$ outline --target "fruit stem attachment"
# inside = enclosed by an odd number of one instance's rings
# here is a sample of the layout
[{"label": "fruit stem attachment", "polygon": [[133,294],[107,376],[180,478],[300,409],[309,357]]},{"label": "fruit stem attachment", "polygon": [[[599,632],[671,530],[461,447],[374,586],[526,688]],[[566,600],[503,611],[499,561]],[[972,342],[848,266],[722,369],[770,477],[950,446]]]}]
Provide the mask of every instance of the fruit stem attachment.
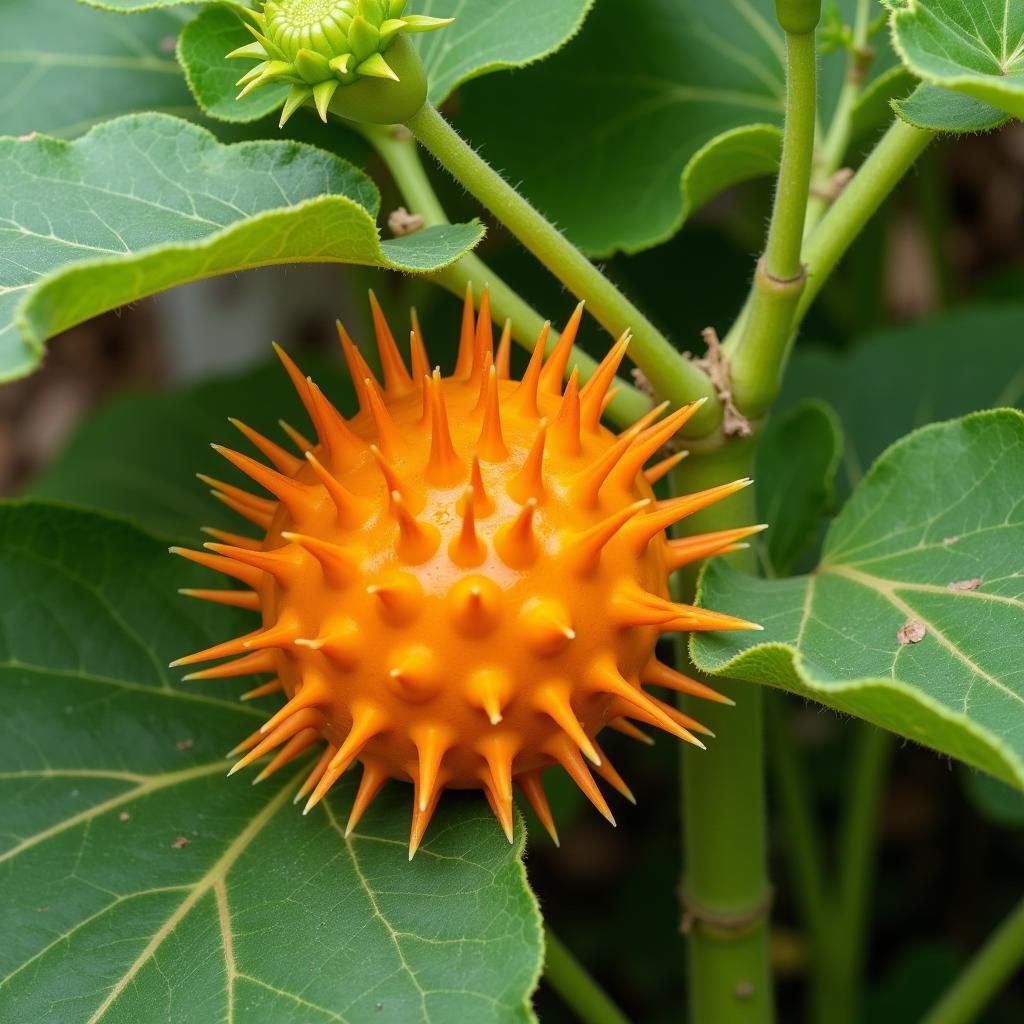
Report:
[{"label": "fruit stem attachment", "polygon": [[733,392],[737,406],[744,415],[756,419],[764,415],[778,391],[786,348],[798,302],[806,284],[806,273],[800,259],[814,157],[817,95],[815,30],[820,10],[819,3],[779,2],[779,19],[786,30],[786,109],[782,154],[766,248],[755,275],[749,313],[732,359]]},{"label": "fruit stem attachment", "polygon": [[[691,748],[682,751],[682,808],[684,851],[684,929],[688,936],[690,1019],[696,1024],[768,1024],[774,1019],[769,942],[771,890],[767,872],[767,820],[765,785],[762,687],[730,680],[724,691],[737,702],[734,707],[719,704],[702,706],[699,713],[717,737],[705,752]],[[721,480],[748,476],[753,466],[754,439],[735,439],[717,450],[692,454],[673,475],[674,493],[707,487]],[[754,488],[746,488],[727,501],[686,520],[687,531],[727,529],[755,519]],[[749,572],[757,568],[753,548],[725,557]],[[693,576],[677,580],[684,600],[694,592]],[[679,701],[684,713],[693,714],[693,697]],[[679,661],[685,663],[685,645],[679,642]]]},{"label": "fruit stem attachment", "polygon": [[684,436],[698,437],[710,434],[722,421],[722,407],[713,384],[705,372],[682,357],[673,346],[620,290],[497,172],[486,163],[472,147],[468,145],[429,102],[405,124],[433,156],[575,295],[586,301],[590,313],[615,337],[630,329],[634,337],[630,354],[660,396],[680,406],[705,397],[704,406],[683,429]]},{"label": "fruit stem attachment", "polygon": [[545,952],[544,977],[547,982],[584,1024],[628,1024],[628,1019],[555,934],[545,926]]},{"label": "fruit stem attachment", "polygon": [[[544,325],[542,317],[512,288],[475,254],[470,254],[429,277],[461,299],[471,282],[478,300],[485,286],[489,288],[492,317],[498,323],[511,320],[513,339],[531,353]],[[423,217],[425,226],[450,223],[424,168],[415,141],[404,127],[352,124],[367,139],[387,166],[411,212]],[[612,386],[618,391],[604,414],[613,422],[623,428],[630,426],[650,409],[652,402],[648,396],[621,378],[616,378]],[[567,367],[578,366],[583,381],[589,380],[597,368],[597,361],[578,347],[573,350]],[[560,337],[558,331],[549,331],[547,351],[552,352]]]},{"label": "fruit stem attachment", "polygon": [[966,1024],[980,1019],[983,1010],[1024,961],[1024,900],[1022,900],[988,940],[969,965],[959,976],[937,1005],[924,1020],[923,1024]]}]

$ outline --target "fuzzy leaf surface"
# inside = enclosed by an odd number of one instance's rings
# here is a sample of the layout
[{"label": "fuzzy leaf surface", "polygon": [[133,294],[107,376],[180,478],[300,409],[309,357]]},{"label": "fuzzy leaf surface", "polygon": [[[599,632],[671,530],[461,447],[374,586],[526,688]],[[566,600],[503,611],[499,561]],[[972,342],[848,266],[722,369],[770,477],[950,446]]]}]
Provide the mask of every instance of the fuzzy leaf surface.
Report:
[{"label": "fuzzy leaf surface", "polygon": [[[691,213],[733,183],[774,173],[779,158],[784,91],[783,72],[784,45],[771,0],[601,0],[576,39],[554,58],[515,76],[496,76],[465,89],[459,123],[470,140],[588,253],[602,257],[618,250],[636,252],[669,239]],[[836,104],[846,66],[845,53],[835,52],[820,59],[823,123]],[[888,70],[895,59],[882,36],[877,36],[872,76]],[[846,21],[851,21],[855,3],[845,0],[840,5]],[[859,121],[859,134],[869,129]]]},{"label": "fuzzy leaf surface", "polygon": [[1024,788],[1024,662],[1020,657],[1020,638],[1024,633],[1024,415],[1014,410],[996,410],[926,427],[898,442],[876,463],[828,531],[820,566],[811,575],[782,580],[757,580],[715,561],[703,574],[698,602],[763,623],[765,633],[702,635],[691,641],[693,662],[704,671],[781,687],[864,719],[982,769],[1019,788]]},{"label": "fuzzy leaf surface", "polygon": [[330,797],[325,810],[303,818],[291,799],[304,766],[295,763],[255,789],[243,778],[225,779],[224,751],[259,726],[265,712],[232,699],[247,683],[181,684],[165,663],[182,652],[251,628],[241,614],[206,608],[174,593],[178,585],[206,586],[208,576],[167,555],[164,543],[120,521],[43,504],[19,503],[0,508],[0,679],[5,711],[0,724],[0,1017],[5,1021],[234,1024],[404,1021],[496,1024],[533,1019],[528,1000],[541,964],[540,920],[516,849],[506,842],[483,800],[474,794],[444,800],[415,862],[407,862],[409,787],[390,785],[348,841],[342,836],[353,785]]},{"label": "fuzzy leaf surface", "polygon": [[834,479],[843,448],[842,430],[835,413],[826,403],[809,400],[770,419],[757,449],[754,477],[758,481],[757,494],[758,518],[771,526],[764,538],[764,547],[771,573],[785,576],[812,544],[835,502]]},{"label": "fuzzy leaf surface", "polygon": [[195,107],[175,60],[175,41],[184,23],[180,12],[163,10],[142,14],[129,19],[66,0],[32,0],[0,4],[0,135],[20,136],[35,132],[67,138],[82,134],[99,121],[130,113],[150,110],[190,117]]},{"label": "fuzzy leaf surface", "polygon": [[960,93],[996,107],[1015,117],[1024,118],[1024,5],[1012,0],[886,0],[892,10],[891,21],[893,43],[905,65],[915,74],[927,82]]},{"label": "fuzzy leaf surface", "polygon": [[92,316],[190,280],[275,263],[304,262],[358,263],[412,272],[431,272],[457,259],[479,241],[483,229],[478,224],[432,227],[402,238],[381,242],[375,221],[379,200],[375,186],[362,172],[331,154],[291,142],[256,142],[224,146],[201,127],[163,115],[131,115],[102,125],[71,144],[48,137],[0,142],[0,380],[22,376],[38,365],[47,338]]},{"label": "fuzzy leaf surface", "polygon": [[973,97],[922,82],[907,98],[894,100],[892,105],[897,114],[906,122],[916,127],[951,134],[956,134],[986,131],[999,127],[1010,119],[1008,115],[1000,109]]}]

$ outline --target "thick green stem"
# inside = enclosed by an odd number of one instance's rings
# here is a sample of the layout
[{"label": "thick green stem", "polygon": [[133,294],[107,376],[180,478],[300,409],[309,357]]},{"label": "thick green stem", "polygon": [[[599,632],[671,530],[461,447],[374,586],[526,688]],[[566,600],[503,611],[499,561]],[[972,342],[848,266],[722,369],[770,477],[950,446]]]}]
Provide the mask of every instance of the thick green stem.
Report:
[{"label": "thick green stem", "polygon": [[628,1020],[597,983],[549,928],[545,928],[545,946],[546,950],[544,976],[550,986],[575,1013],[583,1024],[628,1024]]},{"label": "thick green stem", "polygon": [[819,1019],[834,1024],[853,1024],[860,1019],[859,1001],[871,897],[874,877],[881,805],[893,746],[893,735],[866,723],[859,723],[857,730],[838,848],[838,890],[834,908],[825,1010]]},{"label": "thick green stem", "polygon": [[577,249],[521,195],[468,145],[433,106],[427,104],[406,125],[437,160],[577,296],[585,300],[592,315],[614,336],[628,329],[634,334],[630,354],[660,396],[680,405],[703,397],[708,401],[683,429],[690,436],[706,436],[722,422],[722,408],[713,384],[703,371],[683,358],[653,324]]},{"label": "thick green stem", "polygon": [[1024,963],[1024,900],[1022,900],[975,956],[967,968],[956,980],[937,1005],[924,1020],[923,1024],[970,1024],[981,1019],[981,1013],[1000,990]]},{"label": "thick green stem", "polygon": [[813,185],[814,190],[809,200],[805,226],[805,236],[809,234],[833,200],[828,194],[833,186],[833,177],[841,165],[850,144],[854,114],[873,55],[869,42],[870,16],[870,0],[857,0],[847,71],[825,140],[816,158]]},{"label": "thick green stem", "polygon": [[804,250],[804,257],[808,276],[807,285],[799,300],[795,327],[800,321],[835,267],[882,203],[928,145],[935,137],[935,133],[914,127],[897,118],[867,158],[808,240]]},{"label": "thick green stem", "polygon": [[[737,702],[734,707],[682,699],[683,710],[705,723],[717,734],[705,751],[685,745],[682,755],[682,802],[685,860],[683,892],[688,933],[690,1017],[694,1024],[766,1024],[774,1019],[769,946],[771,888],[768,880],[762,708],[763,689],[741,682],[713,680]],[[733,441],[717,451],[692,456],[675,475],[678,492],[694,491],[750,474],[754,445],[750,440]],[[756,521],[751,488],[687,521],[687,528],[714,530]],[[752,551],[729,556],[750,570],[755,567]]]},{"label": "thick green stem", "polygon": [[771,221],[764,255],[756,273],[748,317],[732,358],[733,395],[740,411],[753,419],[764,415],[778,391],[787,341],[791,334],[794,315],[805,281],[801,258],[802,239],[813,164],[816,117],[816,58],[814,30],[786,35],[787,53],[786,118],[782,156]]},{"label": "thick green stem", "polygon": [[[433,275],[432,279],[459,297],[464,294],[468,283],[472,283],[478,298],[484,286],[489,287],[492,315],[496,321],[511,320],[514,340],[531,353],[544,324],[543,318],[475,254],[469,254],[456,263]],[[387,166],[411,211],[422,216],[427,225],[450,223],[424,170],[415,141],[404,128],[357,125],[357,129],[370,141]],[[622,427],[629,426],[650,409],[651,403],[649,396],[618,377],[613,386],[618,391],[606,411],[608,418]],[[569,366],[578,366],[582,380],[587,381],[598,366],[597,361],[577,347]],[[552,350],[559,337],[558,331],[550,331],[547,350]]]}]

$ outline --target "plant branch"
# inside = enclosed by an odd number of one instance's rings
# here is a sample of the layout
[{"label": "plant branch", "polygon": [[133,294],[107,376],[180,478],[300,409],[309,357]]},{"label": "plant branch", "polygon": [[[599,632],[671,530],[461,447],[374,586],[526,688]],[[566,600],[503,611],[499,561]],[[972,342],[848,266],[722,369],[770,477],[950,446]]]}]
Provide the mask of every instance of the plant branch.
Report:
[{"label": "plant branch", "polygon": [[[531,353],[545,323],[540,314],[478,257],[471,253],[447,268],[429,277],[460,298],[464,295],[468,283],[472,284],[478,300],[484,286],[489,287],[492,315],[497,322],[511,320],[513,339]],[[420,160],[416,140],[402,127],[382,127],[370,125],[353,125],[368,139],[388,168],[411,211],[422,216],[426,225],[450,223]],[[620,427],[629,426],[648,411],[652,403],[648,396],[619,377],[612,385],[617,391],[605,414]],[[582,380],[588,380],[596,369],[598,362],[577,346],[569,366],[578,365]],[[550,331],[547,350],[552,350],[559,337],[558,331]]]},{"label": "plant branch", "polygon": [[850,144],[854,112],[862,91],[864,82],[874,54],[869,44],[870,18],[870,0],[857,0],[846,74],[825,140],[815,162],[812,191],[808,205],[804,236],[809,234],[834,199],[826,195],[832,185],[833,177],[840,168]]},{"label": "plant branch", "polygon": [[544,976],[550,986],[575,1013],[583,1024],[628,1024],[628,1020],[599,985],[550,929],[545,927],[545,953]]},{"label": "plant branch", "polygon": [[786,31],[786,111],[783,147],[773,209],[764,256],[758,266],[745,325],[732,357],[732,377],[736,405],[745,416],[758,419],[765,413],[777,393],[788,340],[798,301],[806,283],[800,257],[813,163],[816,120],[816,73],[815,20],[800,23],[801,32]]},{"label": "plant branch", "polygon": [[1024,962],[1024,900],[1022,900],[988,940],[971,962],[925,1019],[923,1024],[967,1024],[980,1020],[982,1011]]},{"label": "plant branch", "polygon": [[679,406],[702,397],[708,401],[683,429],[687,436],[706,436],[721,424],[722,410],[713,385],[705,373],[683,358],[653,324],[574,246],[523,197],[476,153],[429,103],[406,124],[421,143],[479,201],[518,238],[520,242],[576,295],[585,300],[592,315],[616,337],[628,328],[634,333],[630,354],[660,396]]},{"label": "plant branch", "polygon": [[[769,941],[771,890],[768,878],[762,706],[765,693],[758,685],[716,679],[710,681],[736,700],[735,708],[681,697],[680,706],[684,712],[698,718],[717,734],[705,752],[685,743],[681,754],[684,843],[684,926],[688,936],[690,1019],[696,1024],[768,1024],[774,1017]],[[720,449],[691,455],[673,475],[674,494],[696,491],[751,472],[754,439],[734,439]],[[717,530],[755,521],[753,488],[748,488],[721,505],[715,505],[686,521],[687,531]],[[752,550],[726,556],[749,570],[756,568]],[[693,595],[694,579],[676,580],[681,597]],[[680,663],[686,647],[680,642]]]}]

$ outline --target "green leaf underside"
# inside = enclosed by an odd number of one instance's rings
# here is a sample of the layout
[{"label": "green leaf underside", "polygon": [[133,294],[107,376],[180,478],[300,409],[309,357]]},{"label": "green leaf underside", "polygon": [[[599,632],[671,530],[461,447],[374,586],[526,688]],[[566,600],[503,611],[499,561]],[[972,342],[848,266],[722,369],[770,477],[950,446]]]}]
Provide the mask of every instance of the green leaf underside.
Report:
[{"label": "green leaf underside", "polygon": [[913,325],[883,329],[859,341],[848,353],[841,354],[807,345],[797,346],[788,367],[778,408],[784,409],[800,403],[808,395],[818,396],[838,412],[846,439],[838,483],[839,495],[845,498],[884,449],[909,431],[931,422],[948,419],[987,408],[1024,405],[1024,370],[1021,363],[1019,339],[1024,336],[1024,304],[1009,304],[1004,306],[970,307]]},{"label": "green leaf underside", "polygon": [[189,116],[196,110],[175,60],[175,40],[184,23],[179,12],[157,11],[128,19],[67,0],[34,0],[0,4],[0,134],[18,136],[36,132],[67,138],[81,134],[101,120],[146,110]]},{"label": "green leaf underside", "polygon": [[[1018,118],[1024,118],[1024,5],[1012,0],[890,0],[893,44],[904,62],[916,75],[930,83],[992,105]],[[946,116],[956,119],[956,107]],[[937,103],[940,97],[931,97]]]},{"label": "green leaf underside", "polygon": [[169,116],[133,115],[99,126],[72,144],[45,137],[0,142],[0,381],[24,375],[40,362],[45,339],[96,314],[190,280],[275,263],[304,262],[358,263],[413,272],[433,271],[456,260],[480,240],[482,228],[476,224],[428,228],[403,238],[381,242],[375,222],[379,198],[371,180],[351,165],[323,151],[289,142],[257,142],[223,146],[206,130]]},{"label": "green leaf underside", "polygon": [[262,712],[230,699],[247,683],[179,684],[163,666],[171,657],[249,628],[241,614],[207,608],[173,593],[177,585],[207,585],[209,576],[169,557],[161,543],[120,521],[28,502],[0,508],[0,677],[5,711],[0,726],[0,1018],[5,1021],[164,1021],[215,1024],[418,1021],[449,1023],[531,1021],[528,1001],[541,964],[540,920],[516,849],[507,844],[482,798],[456,794],[443,802],[415,862],[407,863],[408,787],[391,783],[348,841],[341,835],[353,792],[351,782],[306,819],[292,803],[300,762],[255,789],[243,778],[225,779],[224,751],[260,724]]},{"label": "green leaf underside", "polygon": [[822,401],[807,401],[769,421],[757,450],[754,477],[760,482],[757,489],[758,519],[772,526],[763,539],[770,569],[774,575],[785,575],[812,544],[834,503],[834,478],[843,448],[842,431],[834,411]]},{"label": "green leaf underside", "polygon": [[[762,622],[765,633],[695,636],[690,647],[695,664],[705,671],[779,686],[867,720],[974,765],[1019,788],[1024,788],[1024,668],[1018,653],[1024,623],[1024,502],[1019,485],[1024,476],[1024,416],[1013,410],[995,410],[924,428],[897,443],[878,461],[833,524],[827,536],[821,564],[812,575],[777,581],[755,580],[723,564],[711,563],[702,578],[698,602]],[[925,628],[918,642],[900,642],[899,631],[911,621]]]},{"label": "green leaf underside", "polygon": [[[563,52],[518,76],[496,76],[466,88],[459,123],[471,140],[590,255],[640,251],[671,237],[691,213],[733,183],[775,172],[780,151],[783,102],[783,45],[772,0],[729,0],[699,5],[666,0],[602,0],[589,17],[581,33]],[[837,52],[821,59],[823,121],[834,107],[845,70],[845,55]],[[883,36],[875,39],[878,56],[871,75],[882,74],[894,61]],[[882,105],[864,110],[865,115],[890,112]],[[845,0],[842,8],[849,22],[854,4]]]},{"label": "green leaf underside", "polygon": [[923,83],[904,99],[893,100],[892,107],[900,117],[913,126],[929,130],[953,134],[986,131],[996,128],[1009,121],[1009,116],[998,108],[969,96]]},{"label": "green leaf underside", "polygon": [[[81,425],[59,455],[29,487],[29,496],[78,505],[123,516],[156,533],[196,542],[199,526],[211,526],[248,534],[250,526],[211,495],[207,486],[196,478],[197,471],[252,489],[252,484],[209,447],[215,441],[258,458],[258,454],[225,417],[233,416],[294,451],[277,423],[281,418],[308,435],[313,429],[281,364],[275,357],[270,363],[244,374],[233,374],[168,393],[122,395],[106,403]],[[334,359],[313,358],[293,349],[282,339],[305,373],[310,375],[346,416],[355,412],[354,396],[339,351]],[[160,463],[154,464],[152,452],[161,450]]]}]

